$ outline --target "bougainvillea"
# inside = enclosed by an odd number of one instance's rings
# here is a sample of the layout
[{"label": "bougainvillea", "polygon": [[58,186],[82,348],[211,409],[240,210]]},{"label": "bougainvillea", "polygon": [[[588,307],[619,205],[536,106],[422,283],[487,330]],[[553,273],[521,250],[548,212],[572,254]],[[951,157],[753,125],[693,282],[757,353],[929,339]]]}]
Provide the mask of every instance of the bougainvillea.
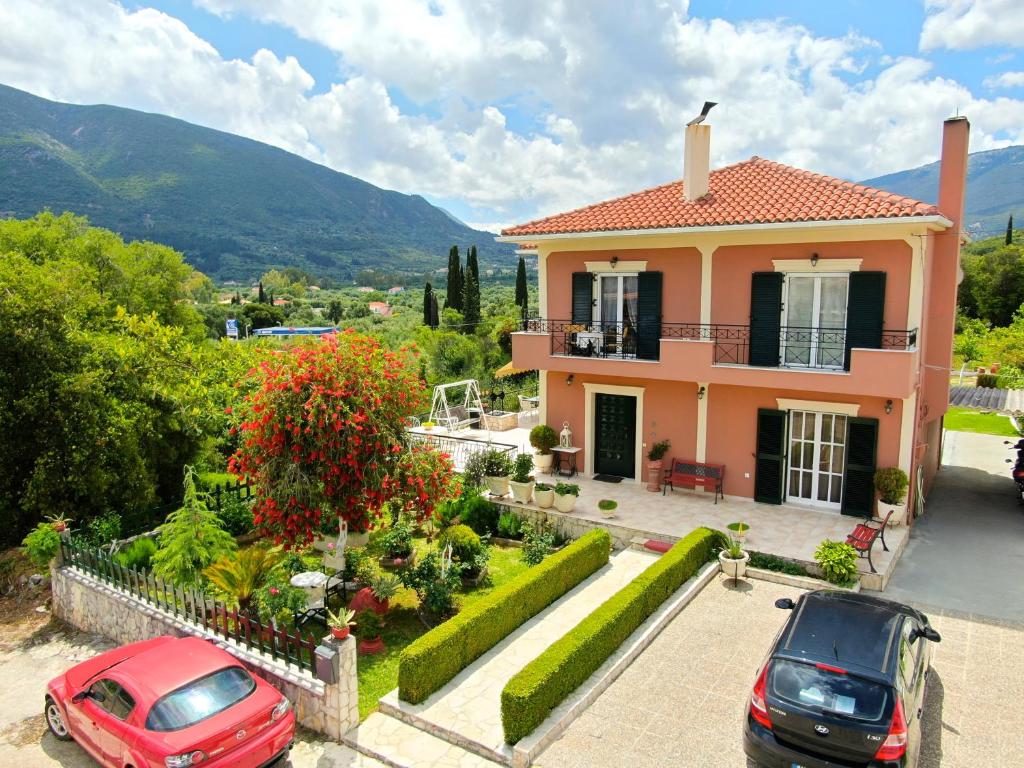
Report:
[{"label": "bougainvillea", "polygon": [[248,374],[258,381],[239,409],[240,446],[230,462],[230,471],[249,480],[255,491],[254,523],[283,544],[307,543],[320,530],[328,531],[339,517],[347,521],[350,530],[367,530],[372,515],[387,501],[422,520],[432,515],[435,505],[446,498],[453,467],[447,457],[427,447],[408,447],[404,433],[407,417],[423,407],[425,392],[407,353],[386,350],[374,339],[351,330],[273,353]]}]

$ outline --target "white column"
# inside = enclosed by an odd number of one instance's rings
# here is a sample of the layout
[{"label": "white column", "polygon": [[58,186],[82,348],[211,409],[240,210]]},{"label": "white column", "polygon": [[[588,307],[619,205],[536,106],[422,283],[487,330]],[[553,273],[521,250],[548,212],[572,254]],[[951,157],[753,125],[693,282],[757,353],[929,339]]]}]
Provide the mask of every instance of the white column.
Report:
[{"label": "white column", "polygon": [[700,246],[701,262],[700,321],[701,325],[709,325],[711,321],[712,277],[713,254],[717,246]]},{"label": "white column", "polygon": [[917,392],[915,391],[910,398],[901,400],[902,408],[899,455],[898,463],[900,468],[904,470],[912,481],[911,466],[913,455],[914,426],[917,412]]},{"label": "white column", "polygon": [[909,330],[920,328],[922,319],[924,282],[924,272],[923,263],[924,257],[923,236],[911,236],[904,239],[910,247],[910,281],[906,324],[905,328]]},{"label": "white column", "polygon": [[704,396],[698,400],[697,407],[696,453],[696,462],[706,462],[707,434],[707,420],[708,402],[710,395],[710,385],[705,382],[697,384],[698,393],[702,387],[705,389]]},{"label": "white column", "polygon": [[539,387],[538,391],[539,401],[538,414],[539,424],[547,424],[547,405],[548,371],[542,369],[539,373]]}]

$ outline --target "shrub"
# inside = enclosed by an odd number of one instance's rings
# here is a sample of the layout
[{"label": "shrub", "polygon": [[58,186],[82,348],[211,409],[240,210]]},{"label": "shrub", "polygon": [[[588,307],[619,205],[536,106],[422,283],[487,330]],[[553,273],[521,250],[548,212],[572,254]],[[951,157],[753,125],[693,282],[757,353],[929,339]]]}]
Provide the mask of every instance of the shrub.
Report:
[{"label": "shrub", "polygon": [[229,498],[224,501],[218,513],[224,528],[228,533],[235,537],[246,535],[254,530],[254,525],[251,501],[234,498]]},{"label": "shrub", "polygon": [[117,563],[126,569],[143,570],[149,570],[151,561],[157,550],[156,542],[149,536],[133,540],[124,550],[116,553],[114,557]]},{"label": "shrub", "polygon": [[610,536],[605,530],[594,529],[541,564],[493,591],[458,615],[415,640],[401,652],[399,660],[399,696],[404,701],[418,703],[443,686],[463,669],[531,618],[607,563],[611,544]]},{"label": "shrub", "polygon": [[550,523],[544,522],[536,526],[530,523],[524,523],[522,527],[523,535],[522,560],[532,566],[539,564],[552,552],[555,545],[555,534]]},{"label": "shrub", "polygon": [[541,424],[532,428],[529,435],[529,441],[532,447],[536,449],[540,455],[547,455],[551,453],[551,449],[557,445],[559,441],[558,435],[553,428],[545,424]]},{"label": "shrub", "polygon": [[363,639],[373,639],[380,636],[384,627],[384,617],[372,610],[363,610],[355,618],[356,635]]},{"label": "shrub", "polygon": [[854,583],[858,572],[857,567],[857,555],[852,546],[843,542],[827,540],[822,541],[814,554],[815,560],[818,564],[825,579],[831,583],[843,586],[848,586]]},{"label": "shrub", "polygon": [[60,535],[53,527],[51,523],[41,521],[24,539],[22,543],[30,560],[37,566],[42,568],[47,566],[56,555],[59,549]]},{"label": "shrub", "polygon": [[119,538],[121,531],[121,521],[120,516],[110,510],[89,521],[86,528],[85,537],[91,547],[102,547],[107,545]]},{"label": "shrub", "polygon": [[446,530],[441,536],[439,542],[440,548],[444,549],[450,544],[452,548],[452,557],[462,563],[471,564],[475,558],[484,548],[479,535],[466,525],[457,525]]},{"label": "shrub", "polygon": [[752,568],[756,568],[798,576],[808,576],[806,568],[798,564],[773,555],[756,552],[749,552],[750,558],[748,565]]},{"label": "shrub", "polygon": [[404,558],[409,556],[413,549],[413,526],[404,516],[399,516],[378,538],[376,543],[384,556],[391,558]]},{"label": "shrub", "polygon": [[528,454],[520,453],[516,458],[514,462],[512,477],[513,482],[526,483],[532,481],[531,473],[534,467],[532,457]]},{"label": "shrub", "polygon": [[996,388],[998,384],[998,375],[989,373],[977,374],[976,387],[981,388]]},{"label": "shrub", "polygon": [[461,522],[473,529],[478,535],[492,534],[496,533],[501,510],[497,505],[491,502],[477,492],[463,498],[462,508],[459,517]]},{"label": "shrub", "polygon": [[366,551],[364,547],[346,549],[344,553],[345,561],[344,577],[345,581],[356,581],[365,561],[372,563],[372,559]]},{"label": "shrub", "polygon": [[874,485],[879,494],[880,499],[884,504],[897,505],[904,501],[909,484],[909,479],[907,475],[902,469],[895,467],[877,469],[874,478]]},{"label": "shrub", "polygon": [[510,679],[501,692],[501,714],[506,743],[513,744],[532,732],[558,704],[590,677],[649,616],[705,563],[712,557],[713,545],[719,534],[706,528],[698,528],[679,541],[666,553]]},{"label": "shrub", "polygon": [[305,590],[291,585],[287,573],[282,569],[275,569],[268,575],[262,585],[256,590],[255,601],[259,613],[262,620],[276,619],[279,625],[292,620],[296,613],[305,609],[307,605],[307,595]]},{"label": "shrub", "polygon": [[502,450],[492,448],[480,452],[483,472],[483,476],[500,477],[504,477],[512,475],[513,470],[513,462],[507,452]]},{"label": "shrub", "polygon": [[522,537],[523,521],[520,517],[512,512],[502,512],[499,518],[497,528],[497,535],[503,538],[517,540]]},{"label": "shrub", "polygon": [[456,594],[461,585],[461,573],[463,565],[454,561],[450,567],[444,568],[440,553],[435,550],[425,555],[413,566],[402,571],[401,580],[404,585],[415,591],[419,599],[421,608],[432,619],[439,620],[454,614],[457,609]]},{"label": "shrub", "polygon": [[466,460],[463,472],[464,484],[465,492],[469,492],[469,489],[480,485],[485,474],[485,467],[484,452],[474,452]]},{"label": "shrub", "polygon": [[670,447],[670,440],[662,440],[654,443],[648,452],[648,459],[651,461],[657,461],[662,459],[668,451]]}]

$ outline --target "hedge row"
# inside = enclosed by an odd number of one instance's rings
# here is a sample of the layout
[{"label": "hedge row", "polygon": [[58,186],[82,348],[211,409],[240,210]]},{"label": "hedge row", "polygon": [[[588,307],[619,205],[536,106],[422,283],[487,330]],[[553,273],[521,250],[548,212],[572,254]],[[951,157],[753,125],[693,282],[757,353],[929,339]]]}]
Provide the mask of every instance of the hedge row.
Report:
[{"label": "hedge row", "polygon": [[509,680],[501,693],[501,711],[505,742],[513,744],[531,733],[564,699],[589,678],[650,615],[706,562],[712,557],[721,534],[706,528],[697,528],[674,545],[671,549]]},{"label": "hedge row", "polygon": [[399,659],[399,698],[410,703],[418,703],[443,686],[463,669],[532,617],[608,563],[611,544],[609,533],[602,529],[594,529],[483,599],[414,641],[401,652]]}]

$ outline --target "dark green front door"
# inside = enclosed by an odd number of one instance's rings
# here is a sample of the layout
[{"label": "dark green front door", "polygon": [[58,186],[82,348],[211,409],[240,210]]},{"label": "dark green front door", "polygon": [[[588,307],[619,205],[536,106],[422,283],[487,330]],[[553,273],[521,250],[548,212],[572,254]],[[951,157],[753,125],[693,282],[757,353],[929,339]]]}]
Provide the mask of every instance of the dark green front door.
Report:
[{"label": "dark green front door", "polygon": [[631,396],[595,394],[595,455],[594,468],[596,473],[631,478],[635,477],[635,457],[636,445],[635,440],[636,398]]}]

